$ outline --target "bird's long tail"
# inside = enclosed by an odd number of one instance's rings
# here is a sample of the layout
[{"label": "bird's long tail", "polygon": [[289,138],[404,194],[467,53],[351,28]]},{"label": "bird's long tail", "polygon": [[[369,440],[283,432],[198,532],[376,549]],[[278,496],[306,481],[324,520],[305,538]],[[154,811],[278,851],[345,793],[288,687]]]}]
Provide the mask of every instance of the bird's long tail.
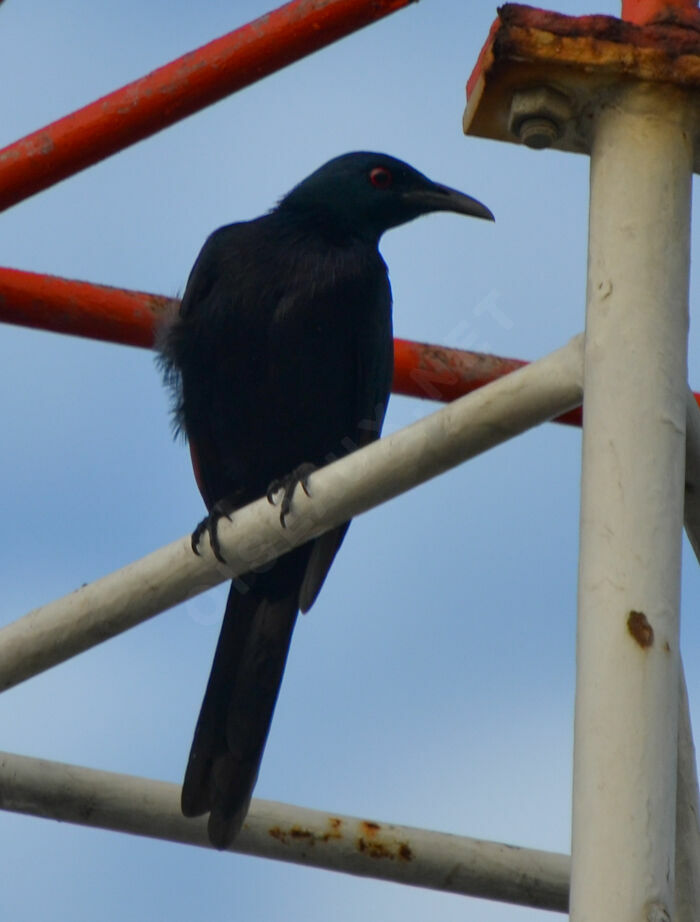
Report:
[{"label": "bird's long tail", "polygon": [[182,790],[181,805],[185,816],[196,816],[209,811],[209,838],[216,848],[226,848],[241,828],[251,799],[281,683],[291,638],[298,611],[299,588],[304,570],[292,555],[277,561],[272,571],[259,577],[244,595],[232,584],[210,676],[196,727]]}]

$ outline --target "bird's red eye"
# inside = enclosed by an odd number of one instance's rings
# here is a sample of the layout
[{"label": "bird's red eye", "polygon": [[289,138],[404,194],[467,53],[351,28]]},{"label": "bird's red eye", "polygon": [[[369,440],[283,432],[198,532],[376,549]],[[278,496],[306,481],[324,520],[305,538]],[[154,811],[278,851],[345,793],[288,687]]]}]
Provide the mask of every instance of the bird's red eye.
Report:
[{"label": "bird's red eye", "polygon": [[382,189],[386,189],[391,186],[393,178],[391,172],[385,167],[378,166],[372,169],[369,174],[370,181],[375,188]]}]

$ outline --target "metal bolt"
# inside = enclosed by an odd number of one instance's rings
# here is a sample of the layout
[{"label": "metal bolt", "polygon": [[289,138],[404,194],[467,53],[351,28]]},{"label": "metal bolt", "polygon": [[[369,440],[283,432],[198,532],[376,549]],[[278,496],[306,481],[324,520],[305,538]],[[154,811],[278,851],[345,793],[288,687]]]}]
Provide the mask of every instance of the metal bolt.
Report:
[{"label": "metal bolt", "polygon": [[559,126],[555,122],[548,118],[538,117],[524,119],[519,125],[518,135],[523,144],[534,149],[541,149],[549,147],[561,136],[561,131]]},{"label": "metal bolt", "polygon": [[550,146],[563,136],[566,121],[571,118],[572,109],[569,97],[557,90],[546,87],[533,87],[517,90],[512,97],[509,121],[509,129],[511,133],[529,147],[536,149],[542,149]]}]

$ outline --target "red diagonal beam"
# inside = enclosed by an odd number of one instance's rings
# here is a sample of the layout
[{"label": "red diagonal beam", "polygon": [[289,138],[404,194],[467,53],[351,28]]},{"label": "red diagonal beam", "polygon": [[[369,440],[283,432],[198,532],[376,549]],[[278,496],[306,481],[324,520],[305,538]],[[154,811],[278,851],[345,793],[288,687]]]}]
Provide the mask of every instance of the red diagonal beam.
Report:
[{"label": "red diagonal beam", "polygon": [[[178,301],[161,295],[132,291],[7,268],[0,268],[0,321],[23,326],[117,343],[149,348],[153,347],[159,325],[177,307]],[[447,402],[472,391],[526,364],[522,361],[428,344],[396,339],[394,343],[395,369],[393,387],[395,393]],[[573,411],[560,420],[580,425],[580,411]]]},{"label": "red diagonal beam", "polygon": [[[153,348],[159,326],[177,308],[178,300],[159,295],[0,267],[0,321],[22,326],[144,348]],[[521,360],[395,338],[393,391],[403,395],[449,402],[527,364]],[[575,425],[581,425],[581,412],[579,408],[566,414],[555,421]],[[696,400],[700,406],[700,394],[695,393]]]},{"label": "red diagonal beam", "polygon": [[17,325],[115,343],[149,348],[153,346],[159,321],[177,301],[164,296],[129,290],[7,268],[0,268],[0,321]]},{"label": "red diagonal beam", "polygon": [[230,33],[177,59],[172,62],[0,150],[0,210],[5,209],[77,172],[311,53],[415,1],[411,0],[294,0],[289,3]]},{"label": "red diagonal beam", "polygon": [[[0,267],[0,321],[22,326],[144,348],[153,348],[159,326],[177,308],[178,300],[161,295],[117,288],[13,269]],[[449,402],[527,364],[522,360],[399,339],[394,339],[394,392],[403,395]],[[580,426],[581,411],[575,409],[555,421]],[[700,406],[700,394],[695,393],[696,400]]]},{"label": "red diagonal beam", "polygon": [[[393,393],[445,402],[452,401],[528,364],[526,361],[482,353],[399,339],[394,339],[394,375],[392,389]],[[555,422],[578,426],[582,423],[581,407],[556,418]]]}]

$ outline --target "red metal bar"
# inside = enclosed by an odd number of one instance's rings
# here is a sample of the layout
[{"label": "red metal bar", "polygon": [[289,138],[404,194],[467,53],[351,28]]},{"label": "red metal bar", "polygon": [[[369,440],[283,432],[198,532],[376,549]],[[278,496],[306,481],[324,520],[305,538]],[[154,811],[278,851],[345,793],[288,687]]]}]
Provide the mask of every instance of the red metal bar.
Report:
[{"label": "red metal bar", "polygon": [[622,0],[621,18],[629,22],[639,25],[644,25],[656,22],[683,20],[687,16],[697,14],[698,6],[697,0]]},{"label": "red metal bar", "polygon": [[[175,311],[179,301],[165,296],[0,267],[0,322],[145,348],[153,348],[159,326],[168,315]],[[399,339],[394,339],[394,393],[444,402],[449,402],[527,364],[522,360]],[[574,425],[581,425],[581,411],[577,408],[555,421]],[[696,400],[700,406],[700,394],[695,393]]]},{"label": "red metal bar", "polygon": [[[526,361],[399,339],[394,339],[394,376],[392,389],[394,393],[446,402],[456,399],[526,365]],[[581,410],[578,408],[558,418],[557,422],[581,426]]]},{"label": "red metal bar", "polygon": [[453,400],[525,365],[525,361],[400,339],[394,339],[395,368],[393,390],[397,393],[445,402]]},{"label": "red metal bar", "polygon": [[140,79],[31,134],[0,151],[0,210],[5,209],[77,172],[311,53],[415,1],[411,0],[295,0],[234,31],[177,59]]},{"label": "red metal bar", "polygon": [[176,301],[164,296],[128,290],[6,268],[0,268],[0,321],[34,328],[134,346],[152,347],[159,320]]},{"label": "red metal bar", "polygon": [[[159,295],[0,267],[0,322],[145,348],[153,348],[159,324],[177,309],[178,300]],[[525,365],[526,361],[395,338],[393,391],[399,394],[444,402],[449,402]],[[581,411],[577,408],[555,421],[580,426]],[[695,393],[696,400],[700,406],[700,394]]]},{"label": "red metal bar", "polygon": [[[159,295],[121,289],[7,268],[0,268],[0,321],[28,327],[152,349],[160,322],[177,308],[178,300]],[[397,339],[394,343],[395,367],[393,389],[395,393],[447,402],[472,391],[528,363],[519,360]],[[577,410],[561,420],[576,424],[580,418]]]}]

